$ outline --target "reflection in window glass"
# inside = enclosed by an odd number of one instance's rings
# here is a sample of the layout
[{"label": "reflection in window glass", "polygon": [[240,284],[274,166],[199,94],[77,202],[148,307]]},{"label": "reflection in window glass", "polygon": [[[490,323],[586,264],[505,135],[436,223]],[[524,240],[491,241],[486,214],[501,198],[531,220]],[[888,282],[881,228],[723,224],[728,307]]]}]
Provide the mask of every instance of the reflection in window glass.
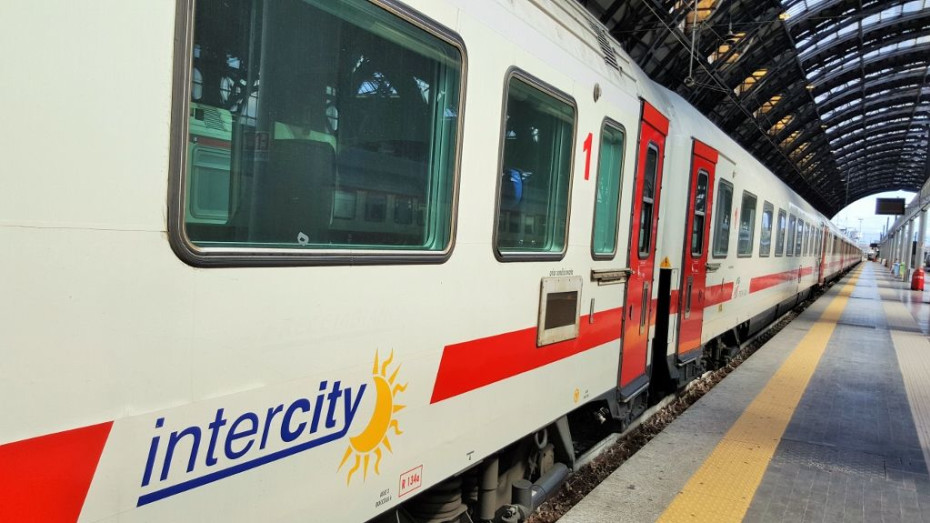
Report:
[{"label": "reflection in window glass", "polygon": [[228,150],[211,146],[208,141],[206,144],[194,143],[190,145],[189,165],[188,214],[189,219],[209,223],[224,223],[228,218],[228,214],[230,167],[230,158]]},{"label": "reflection in window glass", "polygon": [[694,257],[702,256],[703,252],[705,229],[706,209],[708,182],[708,173],[702,169],[698,174],[696,190],[694,198],[695,202],[693,223],[691,234],[691,255]]},{"label": "reflection in window glass", "polygon": [[744,191],[741,204],[737,251],[738,256],[750,256],[753,250],[755,221],[757,201],[756,196]]},{"label": "reflection in window glass", "polygon": [[650,143],[647,149],[645,168],[643,175],[643,185],[641,211],[640,212],[638,250],[640,257],[647,257],[649,253],[651,245],[653,232],[653,222],[655,187],[659,153],[658,148],[654,143]]},{"label": "reflection in window glass", "polygon": [[788,225],[787,229],[788,233],[786,251],[787,256],[794,256],[794,247],[796,232],[797,219],[792,213],[789,217]]},{"label": "reflection in window glass", "polygon": [[720,180],[716,196],[715,221],[712,253],[714,257],[726,257],[728,253],[730,226],[732,206],[733,188],[732,184],[724,180]]},{"label": "reflection in window glass", "polygon": [[359,0],[332,2],[320,0],[196,2],[193,56],[195,86],[191,93],[184,223],[187,238],[200,247],[259,247],[301,249],[445,250],[451,242],[453,193],[462,57],[458,48],[368,2]]},{"label": "reflection in window glass", "polygon": [[778,216],[776,242],[775,256],[783,256],[786,234],[786,214],[784,210],[779,209]]},{"label": "reflection in window glass", "polygon": [[618,221],[620,190],[622,179],[621,175],[623,155],[624,135],[622,130],[606,124],[603,129],[599,154],[599,164],[597,178],[593,241],[593,251],[595,255],[609,255],[615,253],[618,233]]},{"label": "reflection in window glass", "polygon": [[768,202],[764,202],[763,211],[761,219],[760,244],[760,257],[768,257],[771,251],[771,247],[773,220],[774,206]]},{"label": "reflection in window glass", "polygon": [[501,253],[510,252],[561,253],[566,243],[567,223],[573,131],[575,111],[571,105],[544,92],[515,76],[509,82],[506,112],[506,129],[503,138],[503,170],[500,184],[497,247]]}]

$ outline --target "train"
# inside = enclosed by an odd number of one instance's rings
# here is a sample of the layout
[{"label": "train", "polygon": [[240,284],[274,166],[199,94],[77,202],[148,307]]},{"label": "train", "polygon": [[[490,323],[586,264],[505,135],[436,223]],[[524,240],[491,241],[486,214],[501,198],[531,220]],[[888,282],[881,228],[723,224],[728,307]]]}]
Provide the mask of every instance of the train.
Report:
[{"label": "train", "polygon": [[626,428],[661,396],[681,389],[707,369],[726,361],[741,342],[860,261],[862,253],[827,219],[676,94],[652,82],[578,2],[549,0],[165,0],[140,3],[104,0],[97,2],[6,3],[0,10],[0,41],[8,52],[2,89],[6,103],[0,220],[2,289],[0,389],[0,521],[519,521],[574,468],[578,453],[573,436],[598,417]]}]

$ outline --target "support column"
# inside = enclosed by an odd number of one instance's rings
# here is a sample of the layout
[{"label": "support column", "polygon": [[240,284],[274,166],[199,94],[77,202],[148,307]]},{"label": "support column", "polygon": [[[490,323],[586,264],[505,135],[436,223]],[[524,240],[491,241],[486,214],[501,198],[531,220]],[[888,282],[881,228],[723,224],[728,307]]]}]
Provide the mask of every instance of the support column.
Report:
[{"label": "support column", "polygon": [[905,281],[909,281],[910,270],[913,264],[912,261],[912,252],[914,232],[914,219],[908,220],[906,236],[904,239],[903,255],[902,259],[905,264],[905,266],[902,277]]},{"label": "support column", "polygon": [[885,263],[886,267],[890,267],[893,263],[894,241],[894,234],[889,230],[886,234],[885,242],[883,246],[882,255],[886,261]]},{"label": "support column", "polygon": [[907,240],[905,241],[904,252],[904,257],[907,261],[907,265],[904,266],[904,281],[911,281],[911,270],[914,266],[914,222],[913,218],[907,221]]},{"label": "support column", "polygon": [[897,258],[898,253],[897,250],[897,241],[899,236],[897,231],[892,232],[890,237],[888,246],[888,250],[886,254],[887,262],[887,267],[892,268]]},{"label": "support column", "polygon": [[924,248],[926,233],[927,209],[923,208],[919,214],[919,222],[917,242],[917,259],[914,266],[923,267],[924,263]]},{"label": "support column", "polygon": [[899,263],[899,271],[896,277],[900,278],[901,271],[901,267],[905,266],[905,247],[907,232],[907,227],[903,222],[899,229],[898,234],[898,241],[897,256]]}]

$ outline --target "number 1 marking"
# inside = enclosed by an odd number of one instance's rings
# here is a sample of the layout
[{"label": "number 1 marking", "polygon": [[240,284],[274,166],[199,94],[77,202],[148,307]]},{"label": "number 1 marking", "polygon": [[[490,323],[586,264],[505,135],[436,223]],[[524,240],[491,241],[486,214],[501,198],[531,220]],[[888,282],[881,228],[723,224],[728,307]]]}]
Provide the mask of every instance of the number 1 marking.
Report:
[{"label": "number 1 marking", "polygon": [[590,164],[591,156],[592,138],[592,133],[588,133],[588,134],[583,144],[583,149],[586,153],[585,166],[585,170],[584,179],[589,181]]}]

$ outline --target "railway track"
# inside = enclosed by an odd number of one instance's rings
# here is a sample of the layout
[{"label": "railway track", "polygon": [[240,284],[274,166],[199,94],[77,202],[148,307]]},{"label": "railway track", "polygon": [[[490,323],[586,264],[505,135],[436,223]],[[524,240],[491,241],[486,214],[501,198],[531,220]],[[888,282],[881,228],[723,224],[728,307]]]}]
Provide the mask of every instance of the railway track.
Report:
[{"label": "railway track", "polygon": [[780,317],[770,325],[741,343],[739,350],[726,366],[707,372],[677,393],[668,395],[651,407],[627,429],[620,433],[608,434],[592,445],[575,460],[575,471],[557,492],[528,519],[528,523],[551,523],[557,521],[563,514],[580,501],[608,476],[725,377],[765,344],[771,338],[787,325],[822,293],[818,293],[812,298]]}]

